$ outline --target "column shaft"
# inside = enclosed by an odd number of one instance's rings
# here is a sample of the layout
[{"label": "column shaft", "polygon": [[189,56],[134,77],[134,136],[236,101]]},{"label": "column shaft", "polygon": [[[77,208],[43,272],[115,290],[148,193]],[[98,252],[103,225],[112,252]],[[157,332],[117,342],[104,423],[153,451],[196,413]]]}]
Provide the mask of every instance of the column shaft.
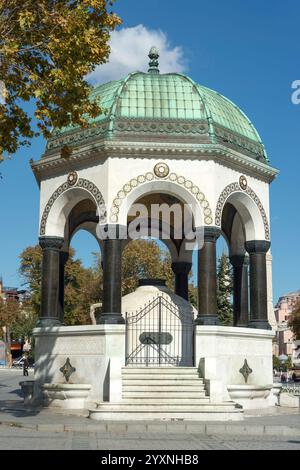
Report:
[{"label": "column shaft", "polygon": [[37,326],[43,327],[50,326],[59,326],[60,324],[58,308],[59,292],[59,265],[60,253],[59,251],[63,244],[63,238],[59,237],[40,237],[39,241],[43,251],[42,266],[41,293],[41,306],[40,317]]},{"label": "column shaft", "polygon": [[172,263],[172,269],[175,275],[175,293],[186,300],[188,300],[189,296],[188,291],[188,278],[190,270],[191,270],[192,264],[187,262],[176,262]]},{"label": "column shaft", "polygon": [[239,326],[244,327],[248,326],[249,318],[249,303],[248,280],[248,266],[249,262],[248,258],[243,255],[235,255],[230,257],[230,261],[233,267],[233,298],[234,320],[234,326]]},{"label": "column shaft", "polygon": [[[121,313],[122,283],[122,238],[108,238],[103,241],[103,305],[102,314],[97,317],[97,322],[101,324],[124,324],[124,319]],[[117,237],[119,232],[117,231]]]},{"label": "column shaft", "polygon": [[266,241],[259,241],[255,240],[246,242],[245,247],[249,254],[250,258],[250,322],[249,326],[253,328],[271,329],[268,319],[267,290],[266,258],[266,253],[270,247],[270,243]]},{"label": "column shaft", "polygon": [[64,321],[64,301],[65,279],[65,266],[69,256],[69,252],[62,251],[58,254],[60,255],[59,264],[59,288],[58,309],[58,316],[61,323],[65,322]]},{"label": "column shaft", "polygon": [[216,227],[206,227],[204,231],[204,243],[202,249],[198,251],[198,315],[196,320],[196,324],[203,325],[218,325],[217,306],[217,301],[216,297],[217,293],[217,283],[216,260],[216,241],[220,234],[220,230]]}]

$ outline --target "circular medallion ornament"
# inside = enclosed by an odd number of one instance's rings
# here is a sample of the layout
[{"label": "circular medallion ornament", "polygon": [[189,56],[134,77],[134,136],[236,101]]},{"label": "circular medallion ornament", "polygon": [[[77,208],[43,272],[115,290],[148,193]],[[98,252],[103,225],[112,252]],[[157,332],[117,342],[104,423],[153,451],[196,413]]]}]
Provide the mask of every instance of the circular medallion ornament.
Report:
[{"label": "circular medallion ornament", "polygon": [[68,175],[67,181],[70,186],[71,186],[75,185],[78,179],[78,175],[76,171],[72,171],[74,172],[70,172]]},{"label": "circular medallion ornament", "polygon": [[239,184],[242,190],[246,190],[248,185],[246,177],[243,175],[241,176],[240,176],[239,180]]},{"label": "circular medallion ornament", "polygon": [[157,164],[156,164],[154,168],[154,172],[156,176],[160,178],[164,178],[168,176],[169,172],[170,171],[168,165],[165,163],[161,162]]}]

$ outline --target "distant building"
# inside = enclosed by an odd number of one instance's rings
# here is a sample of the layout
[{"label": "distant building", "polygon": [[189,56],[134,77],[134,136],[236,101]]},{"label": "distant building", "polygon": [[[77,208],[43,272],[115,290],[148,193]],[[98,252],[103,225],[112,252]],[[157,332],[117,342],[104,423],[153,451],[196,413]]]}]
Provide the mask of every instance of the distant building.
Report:
[{"label": "distant building", "polygon": [[[15,287],[10,287],[4,286],[2,278],[0,278],[0,297],[4,302],[15,301],[21,305],[31,297],[29,291],[23,289],[19,289]],[[11,340],[10,348],[11,354],[12,359],[18,357],[22,354],[23,346],[23,342],[16,340]],[[5,343],[0,341],[0,365],[4,364],[6,355],[5,350]],[[4,327],[4,336],[6,333],[7,329],[8,328]]]},{"label": "distant building", "polygon": [[283,354],[290,356],[294,358],[295,348],[297,347],[296,342],[293,341],[293,334],[291,330],[288,325],[289,320],[292,313],[297,303],[300,302],[300,290],[292,292],[280,297],[275,307],[275,315],[277,323],[276,341],[274,344],[273,351],[274,355],[278,356]]},{"label": "distant building", "polygon": [[19,302],[22,303],[30,298],[30,292],[24,289],[19,289],[15,287],[4,286],[2,278],[0,278],[0,298],[1,298],[5,301],[14,300]]}]

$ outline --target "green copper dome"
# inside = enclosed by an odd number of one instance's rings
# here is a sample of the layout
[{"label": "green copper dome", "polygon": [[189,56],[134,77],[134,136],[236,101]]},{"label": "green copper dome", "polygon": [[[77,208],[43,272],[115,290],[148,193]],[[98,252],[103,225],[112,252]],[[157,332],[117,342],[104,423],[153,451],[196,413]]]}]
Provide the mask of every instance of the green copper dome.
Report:
[{"label": "green copper dome", "polygon": [[[245,114],[233,103],[217,92],[196,83],[189,77],[178,73],[160,74],[158,68],[158,53],[152,47],[149,73],[135,72],[118,81],[114,81],[95,87],[91,93],[91,100],[99,100],[105,112],[89,122],[96,124],[93,134],[102,135],[102,138],[130,141],[149,140],[153,141],[162,140],[168,135],[168,141],[173,139],[177,142],[183,139],[185,143],[221,144],[242,152],[251,157],[266,162],[267,158],[262,142],[255,128]],[[59,131],[58,136],[70,134],[69,144],[73,142],[71,136],[75,129],[70,127]],[[51,140],[47,148],[51,148]]]}]

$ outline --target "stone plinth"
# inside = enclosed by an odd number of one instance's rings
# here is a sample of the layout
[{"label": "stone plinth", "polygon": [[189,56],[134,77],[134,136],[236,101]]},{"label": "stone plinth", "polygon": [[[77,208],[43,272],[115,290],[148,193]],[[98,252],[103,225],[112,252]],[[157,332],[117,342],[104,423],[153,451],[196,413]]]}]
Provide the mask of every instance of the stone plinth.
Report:
[{"label": "stone plinth", "polygon": [[60,369],[64,364],[69,357],[71,365],[77,370],[71,375],[70,382],[77,385],[90,384],[90,389],[85,402],[90,403],[102,401],[119,401],[121,397],[121,369],[125,361],[125,325],[91,325],[84,326],[37,328],[33,331],[36,343],[35,382],[35,401],[43,402],[42,386],[46,384],[63,384],[64,378]]},{"label": "stone plinth", "polygon": [[207,326],[197,326],[196,331],[195,348],[196,366],[199,367],[200,373],[205,380],[210,397],[212,403],[225,401],[233,399],[228,392],[228,386],[245,386],[245,380],[240,371],[244,364],[245,358],[252,371],[248,377],[247,384],[251,386],[260,387],[265,387],[273,383],[272,352],[272,340],[274,335],[273,331],[239,327]]}]

